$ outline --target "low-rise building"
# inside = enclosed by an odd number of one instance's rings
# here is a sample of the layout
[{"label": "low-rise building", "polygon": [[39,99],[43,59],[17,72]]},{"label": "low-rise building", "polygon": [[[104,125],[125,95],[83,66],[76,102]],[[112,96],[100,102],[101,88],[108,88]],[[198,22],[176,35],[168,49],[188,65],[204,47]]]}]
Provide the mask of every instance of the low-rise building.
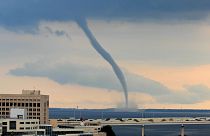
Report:
[{"label": "low-rise building", "polygon": [[1,120],[2,124],[2,135],[6,136],[17,135],[15,136],[21,135],[36,134],[37,129],[39,129],[39,120],[37,119],[3,119]]}]

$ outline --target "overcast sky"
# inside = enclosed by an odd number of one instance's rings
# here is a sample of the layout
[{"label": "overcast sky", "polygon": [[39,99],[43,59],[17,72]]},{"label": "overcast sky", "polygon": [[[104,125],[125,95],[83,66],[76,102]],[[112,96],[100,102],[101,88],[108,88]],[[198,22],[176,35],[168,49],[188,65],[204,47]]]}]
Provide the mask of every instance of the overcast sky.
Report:
[{"label": "overcast sky", "polygon": [[21,93],[21,89],[36,89],[41,90],[42,94],[50,94],[50,107],[67,107],[92,108],[106,108],[121,107],[124,103],[124,98],[122,88],[110,65],[95,51],[85,34],[76,22],[77,18],[86,20],[90,29],[100,44],[109,52],[120,67],[125,75],[128,87],[129,103],[130,107],[147,108],[190,108],[209,109],[210,99],[210,10],[210,0],[176,0],[176,1],[164,0],[56,0],[52,2],[51,0],[22,0],[18,1],[12,0],[0,0],[0,93]]}]

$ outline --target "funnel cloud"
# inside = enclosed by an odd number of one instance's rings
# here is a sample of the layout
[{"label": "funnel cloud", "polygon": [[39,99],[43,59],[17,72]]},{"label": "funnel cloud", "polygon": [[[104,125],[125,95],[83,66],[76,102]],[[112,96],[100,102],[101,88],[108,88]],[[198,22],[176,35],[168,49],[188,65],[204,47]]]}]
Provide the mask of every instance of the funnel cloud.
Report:
[{"label": "funnel cloud", "polygon": [[96,51],[111,65],[113,70],[115,73],[121,84],[124,91],[125,103],[126,108],[128,108],[128,97],[127,86],[125,78],[123,73],[119,66],[117,64],[112,57],[100,44],[96,39],[95,37],[90,30],[87,23],[85,19],[77,19],[76,21],[78,25],[83,31],[88,38],[91,44]]}]

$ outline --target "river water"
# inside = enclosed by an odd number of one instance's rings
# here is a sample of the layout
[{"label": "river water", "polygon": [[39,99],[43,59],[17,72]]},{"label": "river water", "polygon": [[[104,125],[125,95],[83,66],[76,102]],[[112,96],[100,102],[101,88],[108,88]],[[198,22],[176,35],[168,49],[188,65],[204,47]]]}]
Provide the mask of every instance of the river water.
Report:
[{"label": "river water", "polygon": [[[180,133],[181,125],[146,125],[145,128],[145,135],[148,136],[176,136],[180,135]],[[197,125],[186,125],[184,126],[185,134],[187,136],[210,136],[210,125],[199,125],[195,124]],[[116,136],[141,136],[141,126],[137,125],[133,126],[112,126],[113,131],[115,132]]]}]

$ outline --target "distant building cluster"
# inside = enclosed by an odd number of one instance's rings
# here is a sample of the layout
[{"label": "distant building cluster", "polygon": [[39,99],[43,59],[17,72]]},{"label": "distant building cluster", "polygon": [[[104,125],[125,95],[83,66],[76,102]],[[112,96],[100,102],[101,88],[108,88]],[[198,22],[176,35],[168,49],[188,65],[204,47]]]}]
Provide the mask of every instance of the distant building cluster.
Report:
[{"label": "distant building cluster", "polygon": [[22,90],[22,94],[0,94],[0,136],[56,136],[106,136],[106,133],[100,132],[98,132],[102,129],[100,125],[96,126],[95,125],[91,126],[85,126],[78,123],[71,126],[68,124],[63,123],[61,126],[58,119],[54,119],[50,120],[49,117],[49,95],[41,95],[39,90]]}]

